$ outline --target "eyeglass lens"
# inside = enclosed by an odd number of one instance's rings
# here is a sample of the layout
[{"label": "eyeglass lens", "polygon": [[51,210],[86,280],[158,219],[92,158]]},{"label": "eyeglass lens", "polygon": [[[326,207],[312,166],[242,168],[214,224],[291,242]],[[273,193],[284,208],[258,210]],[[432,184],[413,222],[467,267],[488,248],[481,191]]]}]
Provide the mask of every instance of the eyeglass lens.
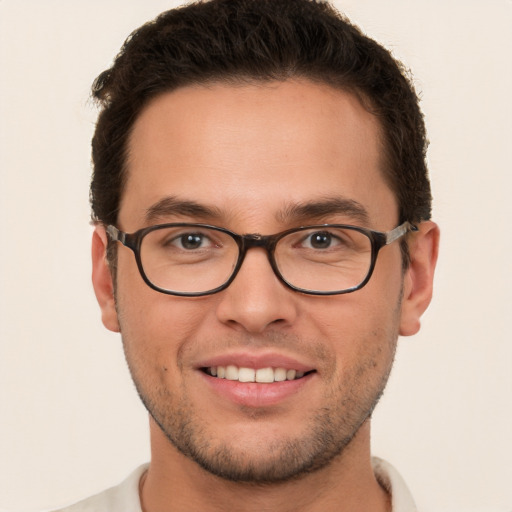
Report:
[{"label": "eyeglass lens", "polygon": [[[140,252],[142,266],[149,281],[157,287],[171,292],[186,293],[200,293],[215,289],[227,282],[235,269],[239,258],[239,248],[234,238],[227,233],[209,228],[193,226],[176,226],[152,230],[145,235],[141,243]],[[358,286],[365,280],[371,265],[372,244],[367,235],[354,229],[331,227],[319,227],[289,233],[278,241],[274,254],[275,263],[283,279],[294,287],[309,291],[325,292],[342,291]]]}]

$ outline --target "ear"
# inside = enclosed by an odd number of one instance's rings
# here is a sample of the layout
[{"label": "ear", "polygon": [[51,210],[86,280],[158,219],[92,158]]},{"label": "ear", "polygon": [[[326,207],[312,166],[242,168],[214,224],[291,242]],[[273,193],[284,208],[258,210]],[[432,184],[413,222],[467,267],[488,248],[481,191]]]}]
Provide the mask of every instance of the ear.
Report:
[{"label": "ear", "polygon": [[106,258],[107,239],[107,235],[103,226],[98,225],[95,229],[92,240],[92,281],[96,297],[100,307],[102,315],[102,321],[105,327],[114,332],[120,332],[114,296],[114,289],[111,271]]},{"label": "ear", "polygon": [[433,221],[427,221],[419,224],[417,232],[413,233],[409,240],[410,264],[405,274],[400,326],[400,335],[405,336],[416,334],[420,328],[420,318],[430,303],[432,297],[434,272],[437,260],[439,243],[439,228]]}]

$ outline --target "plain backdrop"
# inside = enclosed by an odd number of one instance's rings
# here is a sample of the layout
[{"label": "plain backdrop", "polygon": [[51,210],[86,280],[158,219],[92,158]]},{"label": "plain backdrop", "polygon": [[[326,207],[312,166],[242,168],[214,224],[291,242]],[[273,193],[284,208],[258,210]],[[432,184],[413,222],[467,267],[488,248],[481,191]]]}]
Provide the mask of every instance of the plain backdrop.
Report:
[{"label": "plain backdrop", "polygon": [[[90,282],[90,236],[88,190],[90,170],[90,143],[96,112],[88,97],[91,81],[110,63],[131,30],[179,2],[159,0],[132,1],[124,0],[0,0],[0,508],[17,512],[48,509],[74,501],[118,482],[149,456],[147,414],[139,402],[125,366],[119,337],[103,329]],[[512,512],[512,406],[512,336],[511,218],[512,70],[512,0],[339,0],[335,5],[371,36],[389,48],[413,71],[427,121],[430,142],[429,159],[434,196],[434,218],[443,230],[434,301],[424,317],[422,332],[415,337],[400,339],[395,369],[373,421],[373,453],[391,461],[406,479],[422,512]]]}]

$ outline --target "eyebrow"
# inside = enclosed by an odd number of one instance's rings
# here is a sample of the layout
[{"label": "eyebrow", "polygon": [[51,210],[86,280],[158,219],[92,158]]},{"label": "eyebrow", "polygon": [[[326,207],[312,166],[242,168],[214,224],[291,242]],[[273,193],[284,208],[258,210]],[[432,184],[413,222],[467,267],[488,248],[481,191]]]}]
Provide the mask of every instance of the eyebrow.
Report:
[{"label": "eyebrow", "polygon": [[[368,212],[360,202],[350,199],[337,196],[314,201],[291,203],[275,214],[276,219],[283,224],[321,221],[334,215],[342,215],[362,224],[367,224],[369,220]],[[152,205],[146,210],[145,219],[148,224],[168,217],[177,216],[190,217],[205,220],[220,220],[225,216],[220,209],[193,201],[179,199],[173,196],[167,196]]]},{"label": "eyebrow", "polygon": [[292,222],[301,222],[315,220],[320,220],[337,214],[349,217],[357,222],[368,224],[369,220],[369,216],[367,211],[362,204],[352,199],[337,196],[323,199],[323,200],[303,202],[289,205],[278,214],[278,220],[283,223]]},{"label": "eyebrow", "polygon": [[145,219],[148,224],[158,219],[173,216],[182,216],[206,219],[217,219],[222,217],[221,212],[216,208],[201,204],[194,201],[177,199],[176,197],[169,196],[162,199],[148,208],[145,214]]}]

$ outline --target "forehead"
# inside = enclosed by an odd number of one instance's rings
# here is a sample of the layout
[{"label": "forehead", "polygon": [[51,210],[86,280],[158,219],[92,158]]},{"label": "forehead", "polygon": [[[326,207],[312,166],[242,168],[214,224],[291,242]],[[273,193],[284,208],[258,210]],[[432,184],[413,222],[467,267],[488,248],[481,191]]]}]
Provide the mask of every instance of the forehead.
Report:
[{"label": "forehead", "polygon": [[373,115],[369,114],[353,94],[303,80],[238,86],[218,84],[186,87],[157,97],[143,110],[133,127],[128,148],[127,181],[121,203],[120,220],[139,228],[149,207],[168,197],[211,206],[227,218],[263,219],[278,214],[291,205],[340,197],[361,203],[371,217],[396,214],[396,205],[393,195],[386,185],[381,172],[382,149],[379,124]]}]

